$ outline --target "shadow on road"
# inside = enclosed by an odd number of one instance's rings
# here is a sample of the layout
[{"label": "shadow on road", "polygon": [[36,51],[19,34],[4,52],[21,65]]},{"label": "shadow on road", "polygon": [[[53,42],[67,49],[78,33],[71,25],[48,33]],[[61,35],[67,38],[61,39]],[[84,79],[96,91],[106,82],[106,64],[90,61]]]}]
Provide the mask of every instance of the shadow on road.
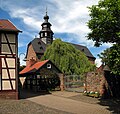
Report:
[{"label": "shadow on road", "polygon": [[97,104],[104,106],[108,106],[107,110],[111,111],[112,113],[113,114],[120,114],[120,99],[99,99],[100,102]]},{"label": "shadow on road", "polygon": [[120,114],[120,99],[115,98],[117,99],[109,98],[111,99],[106,99],[100,98],[102,99],[98,98],[97,98],[85,96],[83,94],[79,94],[81,95],[78,95],[70,97],[69,98],[74,100],[81,101],[87,103],[94,104],[98,104],[102,106],[106,106],[109,107],[105,109],[110,110],[108,111],[112,112],[112,114]]},{"label": "shadow on road", "polygon": [[43,95],[52,94],[48,91],[42,91],[36,92],[25,89],[21,89],[19,92],[19,99],[25,99],[38,96]]}]

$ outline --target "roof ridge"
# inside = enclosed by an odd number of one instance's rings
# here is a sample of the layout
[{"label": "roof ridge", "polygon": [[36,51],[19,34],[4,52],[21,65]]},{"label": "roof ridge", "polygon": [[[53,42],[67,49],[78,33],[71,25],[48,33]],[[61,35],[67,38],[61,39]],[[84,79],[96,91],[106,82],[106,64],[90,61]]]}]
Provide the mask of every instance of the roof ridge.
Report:
[{"label": "roof ridge", "polygon": [[8,19],[9,22],[18,30],[19,30],[12,22],[12,21]]},{"label": "roof ridge", "polygon": [[88,47],[80,44],[71,43],[71,44],[80,46],[84,47]]}]

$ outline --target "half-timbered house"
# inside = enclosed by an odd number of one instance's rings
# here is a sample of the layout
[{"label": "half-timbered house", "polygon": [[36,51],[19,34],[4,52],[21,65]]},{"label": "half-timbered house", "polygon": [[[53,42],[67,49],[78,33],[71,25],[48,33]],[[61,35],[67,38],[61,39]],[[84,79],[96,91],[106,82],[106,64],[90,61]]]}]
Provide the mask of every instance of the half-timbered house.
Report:
[{"label": "half-timbered house", "polygon": [[17,65],[18,61],[18,33],[21,32],[21,31],[16,28],[9,20],[0,19],[0,97],[7,98],[18,99],[18,63]]},{"label": "half-timbered house", "polygon": [[[19,73],[20,75],[20,77],[19,77],[22,84],[23,89],[25,89],[33,91],[41,91],[51,89],[55,89],[56,87],[62,90],[63,90],[63,75],[61,71],[57,68],[55,64],[53,64],[50,60],[38,61],[40,62],[35,61],[32,57],[32,59],[30,59],[29,64],[30,65],[28,65]],[[25,80],[24,78],[25,76]]]}]

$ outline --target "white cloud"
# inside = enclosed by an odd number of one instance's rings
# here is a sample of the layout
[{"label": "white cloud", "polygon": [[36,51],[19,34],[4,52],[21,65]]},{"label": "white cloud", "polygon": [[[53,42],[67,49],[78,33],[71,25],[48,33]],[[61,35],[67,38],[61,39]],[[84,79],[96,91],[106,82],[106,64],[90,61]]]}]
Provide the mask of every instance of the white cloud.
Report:
[{"label": "white cloud", "polygon": [[96,58],[95,63],[97,67],[100,67],[102,63],[100,58]]},{"label": "white cloud", "polygon": [[[25,24],[29,26],[28,29],[28,30],[32,29],[36,30],[40,30],[41,28],[41,26],[40,26],[42,22],[43,21],[37,20],[38,19],[34,17],[37,17],[35,15],[31,13],[31,10],[30,8],[24,9],[23,8],[21,10],[21,8],[14,11],[12,8],[10,13],[12,17],[17,18],[21,18]],[[32,9],[32,10],[36,10],[37,9]]]},{"label": "white cloud", "polygon": [[[27,25],[29,30],[31,29],[38,31],[41,29],[41,24],[43,21],[44,12],[46,12],[42,10],[44,10],[47,4],[48,8],[48,15],[50,15],[50,22],[53,24],[52,29],[54,32],[63,33],[70,33],[74,34],[74,38],[72,35],[71,39],[74,40],[75,40],[79,43],[85,44],[85,45],[89,46],[93,46],[93,41],[88,41],[86,37],[85,37],[90,30],[88,28],[86,24],[86,23],[89,19],[89,15],[87,6],[90,6],[94,4],[97,4],[98,0],[70,0],[72,1],[66,0],[51,0],[53,1],[47,0],[45,2],[42,0],[39,1],[39,2],[36,0],[35,1],[33,5],[27,4],[29,3],[25,0],[22,0],[17,3],[20,5],[16,5],[16,3],[14,0],[12,1],[6,0],[2,2],[2,8],[7,10],[8,12],[9,10],[10,15],[15,18],[19,18],[23,20],[24,24],[26,24]],[[37,4],[35,3],[38,2]]]},{"label": "white cloud", "polygon": [[25,57],[25,54],[23,53],[19,53],[18,56],[20,60],[20,65],[26,65],[26,62],[24,61]]}]

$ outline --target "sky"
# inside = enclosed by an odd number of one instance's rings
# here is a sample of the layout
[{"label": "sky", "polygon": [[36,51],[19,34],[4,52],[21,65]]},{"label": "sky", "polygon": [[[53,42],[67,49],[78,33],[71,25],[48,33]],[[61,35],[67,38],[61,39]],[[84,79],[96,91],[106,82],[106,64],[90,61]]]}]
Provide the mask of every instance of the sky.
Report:
[{"label": "sky", "polygon": [[96,5],[98,2],[98,0],[0,0],[0,19],[9,19],[16,27],[22,31],[23,32],[19,34],[18,43],[18,55],[20,59],[20,64],[26,64],[23,60],[25,56],[27,48],[27,44],[37,36],[38,38],[39,36],[38,32],[39,33],[41,29],[41,24],[42,24],[44,20],[43,19],[44,16],[46,11],[46,6],[47,8],[48,16],[50,17],[49,21],[52,25],[51,29],[54,33],[54,38],[59,38],[63,40],[61,41],[69,42],[82,45],[89,47],[88,48],[91,52],[96,58],[96,63],[98,67],[101,65],[101,61],[97,55],[107,48],[108,48],[112,45],[108,43],[106,43],[99,47],[94,47],[94,43],[92,40],[88,40],[86,36],[90,31],[91,30],[87,27],[87,23],[90,19],[88,6]]}]

